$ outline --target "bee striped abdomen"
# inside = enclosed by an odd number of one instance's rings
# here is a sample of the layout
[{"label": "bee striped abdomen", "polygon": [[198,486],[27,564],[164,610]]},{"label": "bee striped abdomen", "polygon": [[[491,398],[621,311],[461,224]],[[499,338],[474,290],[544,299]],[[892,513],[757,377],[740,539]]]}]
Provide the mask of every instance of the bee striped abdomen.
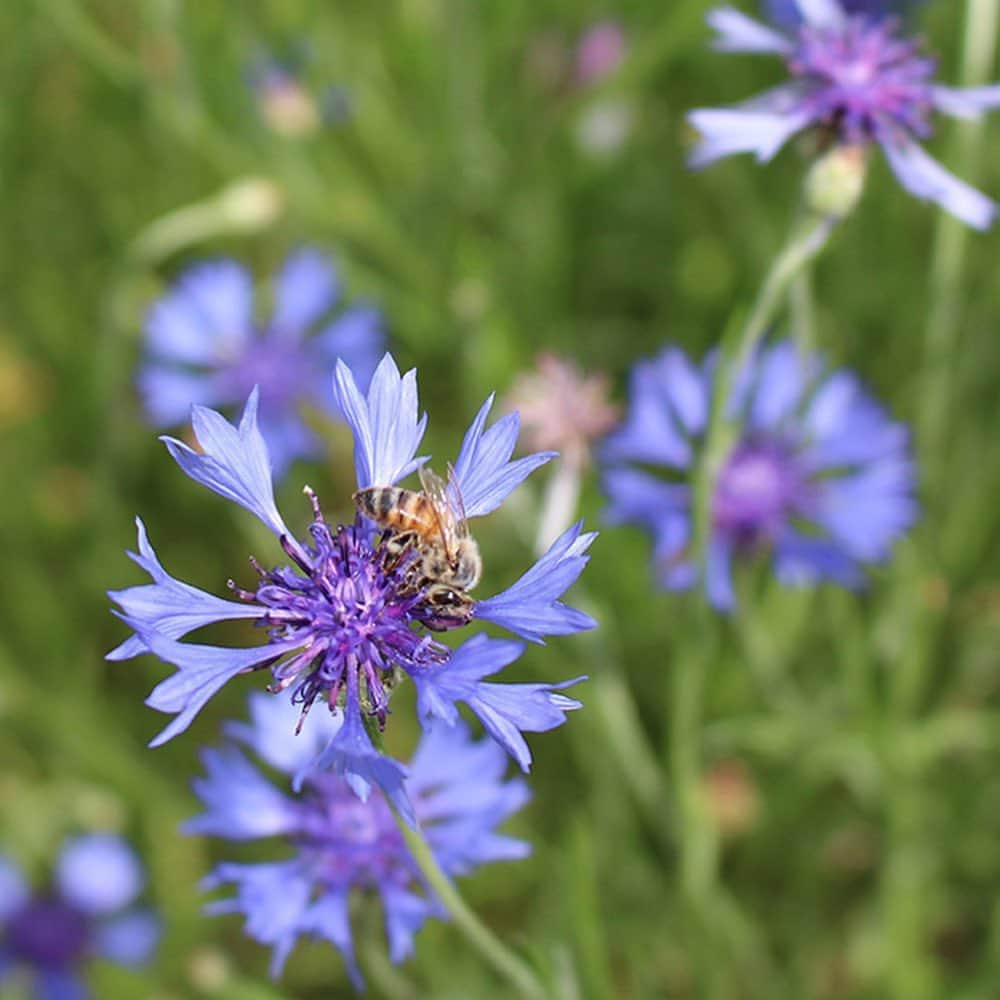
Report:
[{"label": "bee striped abdomen", "polygon": [[434,531],[438,523],[432,503],[422,493],[397,487],[370,487],[354,493],[354,501],[360,511],[380,526],[390,528],[400,533],[412,531],[423,537]]}]

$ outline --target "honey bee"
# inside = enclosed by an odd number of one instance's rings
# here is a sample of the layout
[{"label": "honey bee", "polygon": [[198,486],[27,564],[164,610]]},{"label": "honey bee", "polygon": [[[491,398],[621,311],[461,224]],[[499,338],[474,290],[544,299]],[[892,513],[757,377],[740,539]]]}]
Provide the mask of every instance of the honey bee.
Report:
[{"label": "honey bee", "polygon": [[383,530],[382,544],[388,565],[395,565],[411,552],[417,553],[408,569],[408,585],[424,593],[422,602],[430,612],[420,620],[433,631],[443,631],[465,625],[471,620],[475,601],[466,593],[477,585],[481,577],[482,565],[478,545],[469,532],[460,494],[450,468],[448,482],[424,466],[419,473],[423,489],[419,491],[390,486],[365,488],[354,493],[353,499],[359,511]]}]

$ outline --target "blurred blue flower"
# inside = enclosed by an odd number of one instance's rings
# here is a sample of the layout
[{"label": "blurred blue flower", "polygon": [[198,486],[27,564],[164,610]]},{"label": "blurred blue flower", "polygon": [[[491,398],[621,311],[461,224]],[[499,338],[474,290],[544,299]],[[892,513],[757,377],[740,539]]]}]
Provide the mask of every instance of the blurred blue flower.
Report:
[{"label": "blurred blue flower", "polygon": [[[243,913],[248,935],[273,949],[271,975],[278,976],[299,935],[328,939],[343,955],[350,978],[358,989],[363,987],[353,951],[348,901],[353,890],[377,892],[381,898],[391,961],[398,963],[413,953],[413,937],[429,916],[448,916],[439,901],[427,891],[384,798],[378,791],[362,803],[342,778],[328,772],[311,771],[296,795],[279,788],[235,746],[240,742],[269,767],[293,776],[347,723],[326,713],[309,716],[298,738],[294,737],[295,711],[289,703],[257,694],[250,698],[251,723],[228,726],[231,742],[222,749],[202,752],[206,775],[193,785],[206,811],[186,824],[185,832],[243,841],[277,836],[294,850],[291,859],[247,864],[223,863],[208,877],[208,888],[235,885],[236,897],[210,904],[210,913]],[[426,731],[409,766],[408,786],[414,811],[438,864],[448,876],[465,875],[482,863],[523,858],[531,850],[526,843],[495,832],[495,828],[526,803],[530,795],[522,780],[503,781],[507,758],[491,740],[473,741],[464,722]]]},{"label": "blurred blue flower", "polygon": [[[185,730],[209,698],[235,675],[268,667],[274,693],[287,690],[304,715],[318,698],[344,717],[343,725],[297,778],[302,782],[309,767],[341,772],[362,799],[376,783],[412,823],[413,813],[404,789],[405,767],[375,749],[371,727],[384,728],[391,690],[405,674],[420,684],[425,720],[436,714],[455,722],[454,703],[464,701],[485,720],[503,693],[505,722],[486,725],[526,770],[530,761],[519,732],[549,730],[580,704],[564,696],[540,693],[546,686],[485,684],[474,676],[479,656],[482,676],[498,669],[489,643],[468,644],[454,654],[424,629],[443,630],[438,611],[408,574],[408,559],[389,561],[372,524],[359,516],[352,525],[329,525],[310,489],[313,515],[308,542],[300,542],[287,527],[275,505],[267,448],[257,424],[258,392],[252,391],[238,428],[210,409],[194,406],[192,421],[200,452],[173,438],[164,439],[172,456],[190,477],[255,514],[277,537],[290,564],[268,570],[253,562],[259,577],[255,591],[230,586],[239,601],[226,601],[172,578],[162,567],[140,521],[136,562],[152,577],[152,583],[110,593],[134,634],[108,655],[115,661],[151,651],[179,669],[154,689],[146,704],[177,716],[152,742],[155,747]],[[337,402],[354,434],[358,486],[391,485],[419,468],[427,459],[416,455],[427,421],[419,415],[415,371],[401,376],[390,355],[384,356],[365,396],[345,363],[337,362],[334,388]],[[531,642],[592,628],[594,620],[559,600],[583,570],[594,536],[575,524],[519,580],[502,593],[473,604],[473,618],[493,622]],[[450,488],[459,492],[468,518],[493,512],[531,472],[553,456],[545,451],[510,461],[518,433],[518,416],[510,413],[486,429],[491,396],[469,428],[453,468]],[[228,648],[177,641],[193,630],[214,621],[248,619],[267,629],[268,642],[249,648]],[[507,663],[523,651],[521,643],[504,643]],[[540,700],[559,712],[539,710]]]},{"label": "blurred blue flower", "polygon": [[[924,0],[841,0],[841,5],[848,14],[862,14],[885,17],[895,14],[903,14]],[[772,22],[783,27],[795,27],[801,23],[802,17],[799,8],[798,0],[762,0],[761,7]]]},{"label": "blurred blue flower", "polygon": [[159,939],[159,923],[152,911],[132,906],[143,888],[144,878],[138,859],[126,841],[111,835],[86,835],[67,841],[56,864],[52,888],[44,892],[33,892],[14,862],[0,854],[0,981],[10,976],[25,977],[32,983],[32,995],[41,1000],[84,1000],[91,995],[82,977],[82,966],[96,956],[128,967],[148,962]]},{"label": "blurred blue flower", "polygon": [[288,256],[276,279],[270,321],[262,326],[255,322],[253,283],[247,271],[231,259],[200,263],[181,274],[173,287],[151,307],[145,323],[147,358],[137,378],[147,415],[157,427],[177,426],[188,419],[192,403],[228,408],[241,404],[256,385],[260,391],[260,430],[266,440],[275,475],[281,479],[293,459],[321,454],[321,442],[303,421],[301,409],[306,403],[337,417],[339,412],[329,392],[328,374],[338,356],[348,361],[361,385],[366,385],[384,348],[385,338],[378,312],[369,306],[351,306],[330,317],[341,296],[339,275],[331,260],[317,249],[299,249]]},{"label": "blurred blue flower", "polygon": [[877,142],[901,185],[915,197],[933,201],[970,226],[984,230],[994,222],[997,208],[994,202],[950,173],[926,153],[916,140],[929,137],[933,112],[971,119],[1000,104],[1000,85],[958,89],[934,83],[935,62],[919,54],[918,43],[900,35],[897,19],[863,14],[849,15],[840,0],[796,0],[803,23],[781,32],[727,6],[711,10],[707,21],[717,33],[715,47],[724,52],[770,53],[784,59],[790,80],[737,106],[691,111],[688,119],[702,137],[690,156],[691,166],[702,167],[724,156],[752,151],[760,162],[770,160],[795,133],[816,126],[841,145],[866,147]]},{"label": "blurred blue flower", "polygon": [[[917,511],[913,493],[915,475],[905,427],[890,420],[849,371],[825,371],[818,356],[803,357],[789,341],[759,351],[735,378],[726,414],[740,429],[717,474],[711,502],[711,530],[704,581],[711,604],[725,611],[735,606],[730,567],[733,557],[764,549],[772,554],[775,574],[784,584],[799,585],[826,578],[851,588],[863,584],[862,564],[885,561],[896,538],[914,521]],[[656,358],[639,362],[632,373],[628,414],[622,426],[606,440],[604,481],[611,521],[638,523],[654,535],[654,565],[659,582],[668,589],[688,589],[699,580],[692,556],[692,475],[699,460],[710,411],[716,354],[697,369],[679,349],[668,348]]]}]

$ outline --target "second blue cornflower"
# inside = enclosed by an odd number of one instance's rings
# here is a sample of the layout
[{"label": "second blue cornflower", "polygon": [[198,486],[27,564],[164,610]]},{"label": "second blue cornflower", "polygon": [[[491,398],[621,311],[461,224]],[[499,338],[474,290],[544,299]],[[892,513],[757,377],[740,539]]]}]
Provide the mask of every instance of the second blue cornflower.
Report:
[{"label": "second blue cornflower", "polygon": [[[772,558],[776,575],[785,583],[797,585],[827,578],[850,588],[862,585],[861,566],[886,560],[893,543],[915,519],[914,474],[906,428],[890,419],[849,371],[827,371],[820,356],[803,356],[790,342],[784,342],[757,352],[736,375],[726,412],[738,432],[716,475],[711,498],[711,524],[703,582],[712,605],[727,611],[735,605],[731,566],[734,559],[761,552]],[[606,441],[604,482],[612,521],[636,523],[653,533],[656,578],[668,590],[688,589],[701,577],[693,555],[693,479],[703,452],[711,409],[717,354],[698,368],[677,348],[668,348],[657,357],[639,362],[633,370],[627,419]]]},{"label": "second blue cornflower", "polygon": [[867,14],[851,14],[841,0],[796,0],[801,20],[782,31],[759,22],[730,6],[713,9],[707,18],[717,34],[714,46],[721,51],[772,54],[784,59],[789,80],[745,102],[731,107],[694,110],[688,118],[701,137],[690,158],[691,166],[701,167],[734,153],[753,152],[761,162],[770,160],[792,136],[811,128],[836,145],[856,147],[879,146],[901,185],[915,197],[931,200],[970,226],[984,230],[993,223],[998,210],[994,202],[950,173],[925,152],[919,141],[930,137],[934,113],[969,119],[1000,105],[1000,86],[959,89],[934,83],[935,61],[921,54],[918,42],[901,34],[896,18]]}]

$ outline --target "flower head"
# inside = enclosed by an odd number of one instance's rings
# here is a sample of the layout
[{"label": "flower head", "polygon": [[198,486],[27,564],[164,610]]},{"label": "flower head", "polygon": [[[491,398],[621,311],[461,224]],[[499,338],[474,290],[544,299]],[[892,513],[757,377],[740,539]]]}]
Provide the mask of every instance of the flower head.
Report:
[{"label": "flower head", "polygon": [[532,448],[557,450],[565,462],[578,469],[588,464],[591,446],[613,426],[619,417],[618,408],[609,401],[610,384],[606,374],[600,373],[585,376],[573,362],[548,353],[538,355],[535,370],[516,377],[505,403],[519,412],[527,446]]},{"label": "flower head", "polygon": [[[210,905],[214,913],[240,912],[246,917],[248,934],[274,949],[271,972],[277,976],[299,936],[316,936],[331,941],[343,955],[349,975],[359,989],[362,985],[354,957],[348,903],[353,890],[376,891],[382,902],[391,960],[398,963],[412,953],[414,935],[429,916],[447,916],[439,902],[423,886],[419,871],[380,792],[361,802],[343,778],[330,772],[311,772],[295,795],[277,786],[235,746],[237,741],[272,768],[293,776],[320,747],[336,736],[341,722],[325,714],[310,715],[297,739],[293,734],[294,712],[289,703],[254,694],[250,700],[251,723],[230,726],[231,744],[202,754],[207,775],[194,783],[206,811],[186,824],[186,832],[243,841],[271,837],[281,838],[294,852],[288,860],[251,864],[224,863],[209,877],[209,887],[233,884],[236,897]],[[529,793],[521,780],[503,781],[507,758],[495,742],[472,740],[464,722],[438,727],[425,733],[409,766],[408,784],[415,814],[440,867],[450,876],[464,875],[483,863],[525,857],[529,845],[496,832],[496,827],[525,804]]]},{"label": "flower head", "polygon": [[[594,535],[573,527],[509,589],[478,602],[464,595],[469,614],[456,619],[443,612],[437,599],[444,588],[415,565],[421,556],[361,516],[347,526],[328,523],[312,490],[307,489],[313,515],[306,541],[295,537],[275,507],[267,450],[257,423],[258,394],[253,391],[237,428],[213,411],[195,406],[192,421],[201,451],[166,437],[171,455],[191,478],[243,507],[260,519],[278,538],[284,559],[270,570],[253,560],[258,579],[252,589],[229,584],[237,600],[225,600],[171,577],[160,563],[140,521],[137,561],[153,582],[111,593],[134,634],[108,655],[117,661],[150,651],[179,669],[154,689],[146,704],[177,716],[152,743],[157,746],[186,729],[207,701],[233,676],[260,669],[270,670],[272,693],[287,692],[304,716],[318,700],[344,720],[326,746],[297,776],[301,782],[311,766],[341,772],[362,799],[377,784],[411,822],[415,816],[404,789],[405,767],[376,750],[371,735],[385,726],[391,693],[401,679],[410,676],[435,706],[435,714],[456,721],[448,707],[463,699],[474,709],[506,691],[508,724],[519,732],[551,729],[576,702],[562,696],[549,702],[561,709],[558,720],[537,711],[538,693],[529,685],[496,685],[470,679],[469,659],[492,663],[491,643],[467,643],[454,653],[430,634],[479,620],[493,622],[530,641],[542,642],[547,635],[566,635],[593,627],[593,619],[559,600],[583,570]],[[336,400],[355,436],[355,463],[359,487],[390,487],[426,461],[416,456],[427,420],[419,415],[415,372],[402,376],[388,354],[380,363],[364,395],[344,362],[338,362],[335,380]],[[509,414],[486,428],[492,399],[486,401],[466,434],[447,487],[469,519],[491,513],[550,453],[538,453],[511,461],[518,430],[517,414]],[[250,619],[267,631],[265,643],[247,648],[229,648],[179,641],[192,631],[213,621]],[[520,742],[507,732],[501,740],[526,767]],[[508,662],[517,658],[524,646],[507,642]]]},{"label": "flower head", "polygon": [[52,888],[34,893],[15,864],[0,854],[0,976],[25,973],[34,982],[34,996],[85,999],[89,994],[81,976],[83,965],[94,956],[124,965],[144,964],[151,956],[159,936],[159,924],[151,911],[132,906],[142,890],[144,880],[139,861],[127,843],[112,835],[87,835],[67,841],[56,864]]},{"label": "flower head", "polygon": [[[841,0],[842,8],[849,14],[864,14],[884,17],[905,12],[921,0]],[[799,10],[798,0],[763,0],[761,5],[769,19],[774,23],[784,27],[794,27],[801,23],[802,17]]]},{"label": "flower head", "polygon": [[728,6],[713,9],[708,20],[717,33],[716,47],[723,51],[773,54],[783,58],[790,80],[744,103],[729,108],[696,110],[688,117],[702,137],[691,156],[691,165],[699,167],[738,152],[753,152],[761,162],[771,159],[793,134],[816,127],[830,140],[845,146],[880,146],[901,185],[915,197],[931,200],[971,226],[985,230],[993,222],[997,209],[993,201],[949,173],[926,153],[917,141],[931,135],[933,113],[939,112],[957,117],[976,118],[985,110],[1000,105],[1000,86],[957,89],[934,83],[935,62],[921,54],[917,42],[900,34],[898,19],[871,12],[871,3],[855,15],[842,0],[795,0],[800,18],[783,32],[757,21]]},{"label": "flower head", "polygon": [[[893,542],[915,519],[914,474],[905,427],[891,421],[850,372],[825,370],[819,356],[803,357],[791,343],[784,342],[758,352],[736,377],[726,413],[740,428],[716,478],[711,501],[711,530],[704,581],[711,602],[722,610],[734,607],[730,568],[732,558],[763,550],[772,553],[776,575],[787,584],[800,584],[826,578],[850,587],[862,584],[861,565],[887,559]],[[605,482],[613,521],[639,523],[654,535],[656,575],[668,589],[687,589],[699,579],[692,557],[692,474],[707,429],[716,357],[712,356],[698,369],[678,350],[670,347],[657,358],[640,362],[633,371],[628,415],[622,427],[607,439]]]},{"label": "flower head", "polygon": [[339,356],[348,362],[362,385],[366,385],[385,346],[379,314],[369,306],[353,305],[331,316],[341,297],[340,278],[331,260],[318,250],[302,249],[289,254],[277,278],[274,290],[274,307],[267,324],[255,323],[253,286],[249,273],[234,261],[219,260],[196,265],[183,273],[171,289],[151,307],[146,322],[147,360],[139,374],[139,386],[149,419],[157,426],[170,427],[186,421],[193,403],[226,408],[240,405],[256,385],[261,393],[259,422],[276,474],[282,476],[292,460],[321,453],[320,442],[303,420],[301,409],[307,403],[336,417],[340,415],[329,392],[326,374]]}]

